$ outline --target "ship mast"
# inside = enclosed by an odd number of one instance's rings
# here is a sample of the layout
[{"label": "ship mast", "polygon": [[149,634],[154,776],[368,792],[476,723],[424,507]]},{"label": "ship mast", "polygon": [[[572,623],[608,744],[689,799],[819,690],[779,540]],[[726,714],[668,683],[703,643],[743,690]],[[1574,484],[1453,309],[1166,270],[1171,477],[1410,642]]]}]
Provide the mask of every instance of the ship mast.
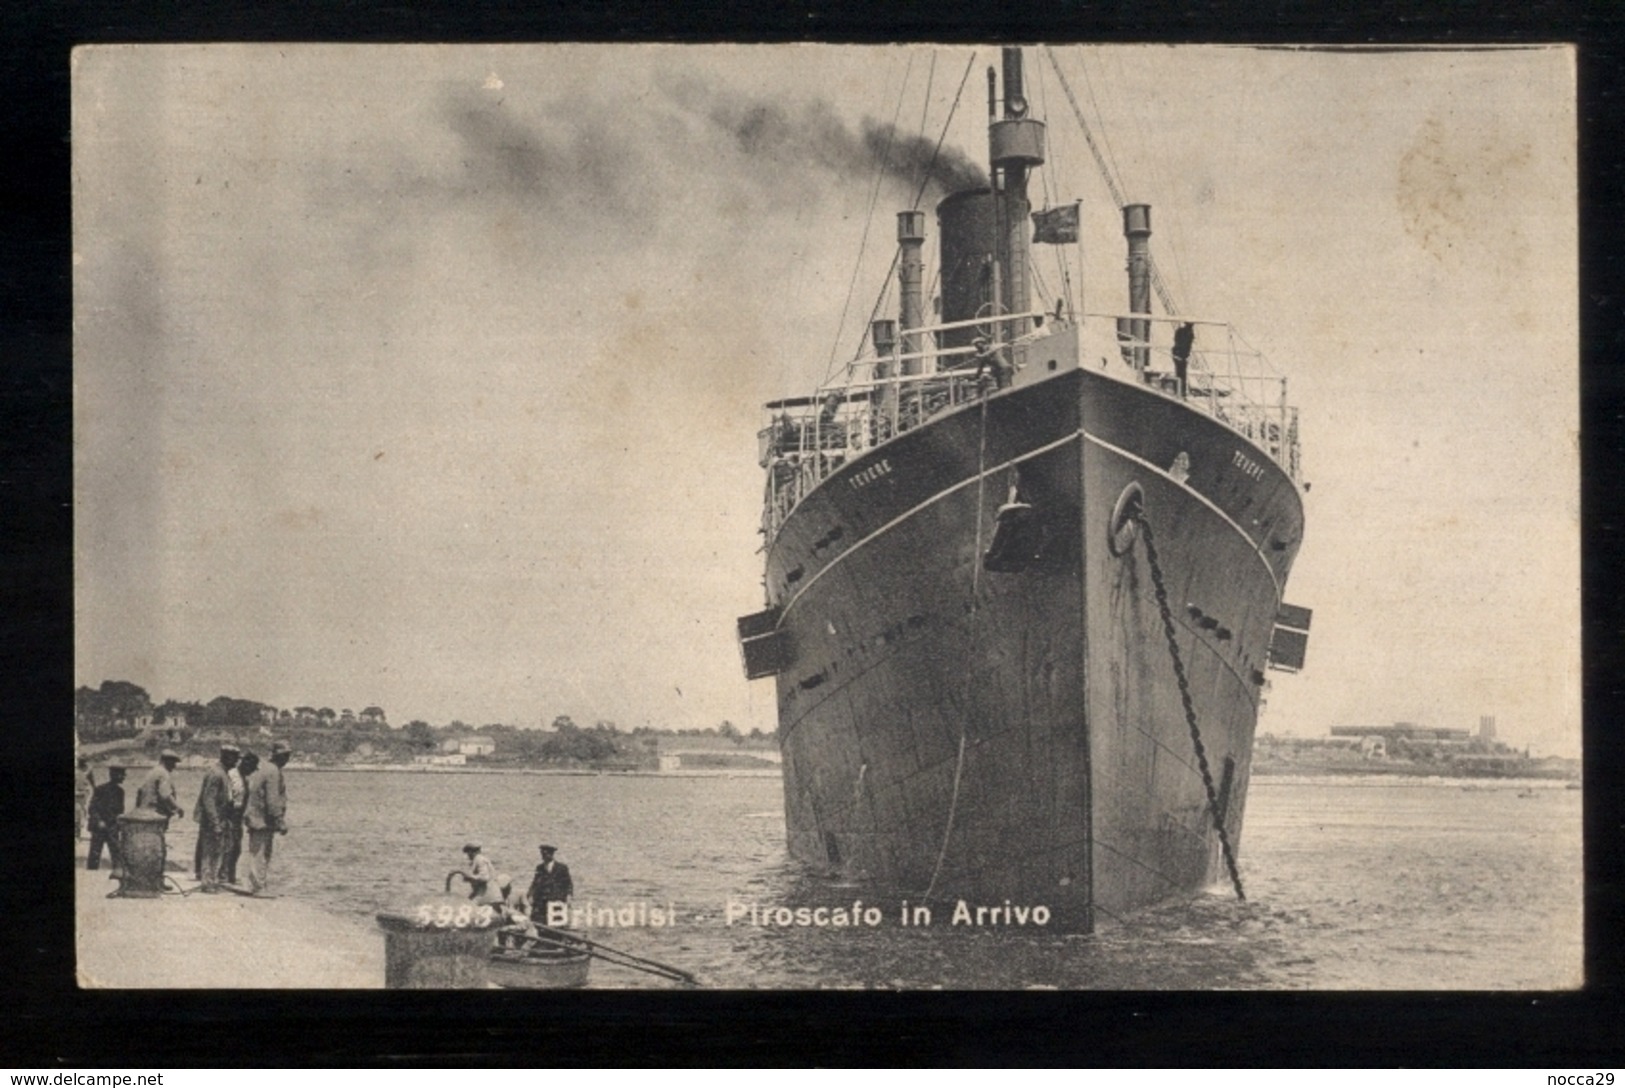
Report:
[{"label": "ship mast", "polygon": [[[994,275],[999,286],[994,295],[994,308],[997,313],[1024,314],[1030,311],[1030,270],[1027,235],[1031,206],[1026,192],[1030,170],[1044,162],[1045,125],[1027,117],[1029,107],[1024,92],[1021,48],[1008,46],[1002,50],[1003,86],[1002,117],[998,116],[994,98],[994,72],[989,68],[989,155],[997,203]],[[1006,325],[1008,339],[1018,338],[1030,331],[1030,319],[1022,318]],[[1011,362],[1019,367],[1023,362],[1024,349],[1017,349]]]}]

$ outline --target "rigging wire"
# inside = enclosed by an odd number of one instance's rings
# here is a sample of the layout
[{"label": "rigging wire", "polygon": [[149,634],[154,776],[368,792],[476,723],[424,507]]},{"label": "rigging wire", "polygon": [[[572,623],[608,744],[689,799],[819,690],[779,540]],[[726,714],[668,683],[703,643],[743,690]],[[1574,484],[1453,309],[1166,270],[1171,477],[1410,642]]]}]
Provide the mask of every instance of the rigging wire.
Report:
[{"label": "rigging wire", "polygon": [[980,433],[977,478],[977,497],[970,608],[967,654],[968,659],[965,674],[966,696],[958,714],[960,726],[953,782],[943,839],[930,881],[922,898],[928,902],[934,893],[950,843],[955,820],[962,778],[967,737],[967,716],[971,712],[977,647],[979,578],[982,562],[982,529],[984,510],[988,402],[991,389],[983,388],[980,405]]},{"label": "rigging wire", "polygon": [[[1165,222],[1173,228],[1162,232],[1166,251],[1171,258],[1171,270],[1174,277],[1185,288],[1184,295],[1189,298],[1188,281],[1184,275],[1178,243],[1179,231],[1178,204],[1171,204],[1164,213]],[[1144,156],[1155,192],[1165,194],[1173,192],[1164,175],[1161,155],[1153,153]],[[1148,151],[1156,147],[1142,113],[1131,104],[1127,112],[1136,129],[1140,148]],[[1111,54],[1119,70],[1118,87],[1128,86],[1128,77],[1119,52]],[[1153,277],[1159,275],[1153,258]],[[1164,303],[1171,313],[1175,312],[1165,298]]]},{"label": "rigging wire", "polygon": [[973,52],[962,77],[943,127],[935,146],[925,174],[921,179],[920,184],[912,205],[912,210],[917,210],[930,178],[930,172],[938,158],[952,120],[962,96],[965,85],[976,61],[976,54]]},{"label": "rigging wire", "polygon": [[[1072,90],[1051,49],[1046,46],[1045,52],[1050,61],[1101,174],[1115,203],[1121,208],[1126,203],[1119,185],[1096,141]],[[1177,315],[1179,311],[1156,262],[1153,258],[1149,264],[1150,278],[1154,290],[1168,315]]]},{"label": "rigging wire", "polygon": [[[879,189],[889,163],[891,146],[896,132],[913,58],[910,54],[899,91],[892,124],[888,130],[885,147],[877,162],[858,255],[856,259],[835,333],[824,377],[820,384],[827,382],[833,373],[840,340],[858,276],[861,271]],[[896,260],[895,255],[892,263],[895,268]],[[887,283],[891,277],[888,272]],[[864,331],[867,335],[867,325]]]},{"label": "rigging wire", "polygon": [[[1057,198],[1058,185],[1052,185],[1052,177],[1057,178],[1065,175],[1058,147],[1051,142],[1048,148],[1051,159],[1050,168],[1040,172],[1042,177],[1046,203],[1046,207],[1053,207]],[[1053,250],[1059,279],[1062,287],[1062,295],[1069,307],[1073,302],[1071,281],[1064,246],[1053,246]],[[1037,66],[1040,111],[1042,116],[1048,117],[1046,82],[1043,66]],[[1075,244],[1082,250],[1081,229],[1080,238]],[[1038,271],[1035,264],[1034,271],[1036,276]]]},{"label": "rigging wire", "polygon": [[[911,210],[917,210],[930,181],[930,173],[938,158],[970,73],[977,57],[973,53],[962,78],[946,119],[911,206]],[[901,251],[900,247],[894,249],[893,258],[874,306],[871,310],[868,322],[860,334],[854,356],[861,354],[863,338],[867,335],[883,305],[892,279],[900,259]],[[828,381],[834,366],[834,353],[832,349],[830,366],[823,380]]]},{"label": "rigging wire", "polygon": [[[934,48],[931,54],[926,88],[922,103],[922,111],[918,133],[918,137],[922,142],[925,138],[926,127],[931,99],[931,93],[934,81],[934,72],[937,56],[937,52]],[[928,165],[921,170],[929,170]]]},{"label": "rigging wire", "polygon": [[[1104,115],[1089,76],[1087,57],[1080,52],[1079,65],[1096,119],[1101,122],[1101,139],[1106,149],[1106,159],[1110,161],[1109,171],[1102,160],[1102,170],[1106,171],[1107,183],[1115,204],[1120,208],[1127,202],[1123,194],[1120,181],[1121,171],[1103,121]],[[1066,84],[1052,50],[1048,53],[1058,76]],[[1079,118],[1082,125],[1082,116],[1080,111]]]}]

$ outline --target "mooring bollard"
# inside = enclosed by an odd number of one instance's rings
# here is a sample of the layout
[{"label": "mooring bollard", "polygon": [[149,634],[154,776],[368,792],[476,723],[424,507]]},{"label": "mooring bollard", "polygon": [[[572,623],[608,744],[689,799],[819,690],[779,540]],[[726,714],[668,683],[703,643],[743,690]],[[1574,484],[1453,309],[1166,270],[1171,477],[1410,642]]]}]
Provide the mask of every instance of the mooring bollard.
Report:
[{"label": "mooring bollard", "polygon": [[451,895],[431,896],[404,912],[379,912],[375,918],[385,934],[386,968],[385,988],[398,989],[442,989],[487,988],[487,964],[501,918],[494,908]]},{"label": "mooring bollard", "polygon": [[112,896],[121,897],[152,898],[162,896],[163,889],[168,817],[150,809],[138,809],[118,816],[120,866],[116,866],[113,874],[120,882],[120,888]]}]

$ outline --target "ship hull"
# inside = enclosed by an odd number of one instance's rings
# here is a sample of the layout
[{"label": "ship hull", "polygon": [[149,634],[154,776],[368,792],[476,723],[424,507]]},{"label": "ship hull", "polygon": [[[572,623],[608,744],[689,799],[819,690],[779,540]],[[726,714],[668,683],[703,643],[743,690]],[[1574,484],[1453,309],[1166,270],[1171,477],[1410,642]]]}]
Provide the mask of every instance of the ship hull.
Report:
[{"label": "ship hull", "polygon": [[[802,861],[932,908],[936,919],[1087,931],[1097,920],[1204,887],[1223,875],[1219,846],[1158,602],[1143,529],[1113,523],[1124,490],[1135,486],[1157,553],[1197,727],[1231,843],[1238,844],[1270,633],[1303,525],[1298,490],[1281,470],[1245,438],[1178,399],[1085,370],[1069,370],[940,416],[846,464],[805,497],[779,529],[768,555],[767,586],[787,652],[777,683],[789,849]],[[1013,486],[1032,511],[1016,570],[982,569]]]}]

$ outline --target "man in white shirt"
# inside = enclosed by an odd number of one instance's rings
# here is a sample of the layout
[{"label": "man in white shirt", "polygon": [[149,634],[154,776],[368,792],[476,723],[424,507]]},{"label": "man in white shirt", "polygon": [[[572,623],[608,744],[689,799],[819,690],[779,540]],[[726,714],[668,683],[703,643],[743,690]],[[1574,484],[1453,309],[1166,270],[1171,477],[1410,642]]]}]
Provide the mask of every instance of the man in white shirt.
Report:
[{"label": "man in white shirt", "polygon": [[493,863],[484,855],[480,844],[471,842],[465,845],[463,849],[469,860],[469,868],[465,870],[460,869],[453,872],[452,876],[460,875],[470,885],[469,898],[478,902],[487,902],[491,900],[497,875]]}]

